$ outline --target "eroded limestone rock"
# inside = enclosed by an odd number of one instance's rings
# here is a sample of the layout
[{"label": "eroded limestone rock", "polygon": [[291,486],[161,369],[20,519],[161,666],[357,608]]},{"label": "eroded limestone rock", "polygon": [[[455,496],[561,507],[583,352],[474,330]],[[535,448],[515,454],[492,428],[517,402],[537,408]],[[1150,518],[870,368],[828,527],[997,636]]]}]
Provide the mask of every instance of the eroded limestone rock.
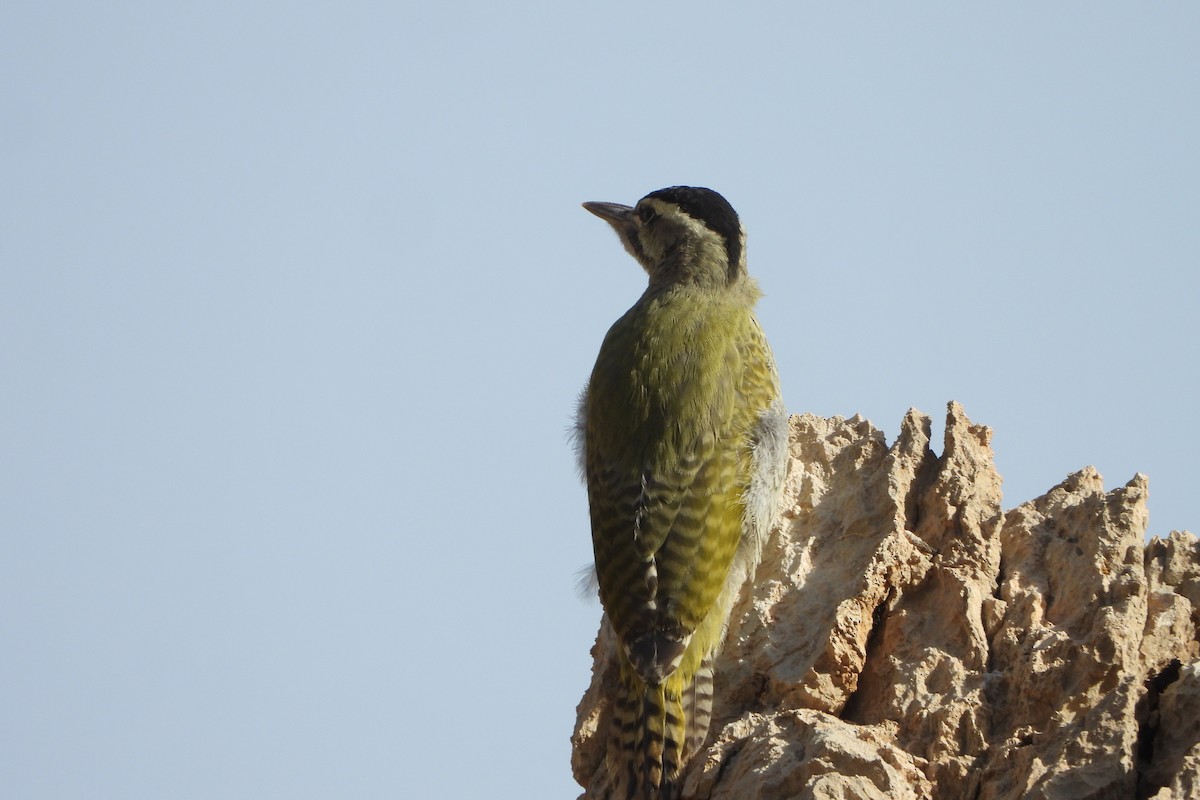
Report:
[{"label": "eroded limestone rock", "polygon": [[[690,764],[684,798],[1009,798],[1200,797],[1200,540],[1186,532],[1144,543],[1147,518],[1145,476],[1107,493],[1096,470],[1087,467],[1036,499],[1004,513],[987,427],[976,425],[952,402],[940,457],[930,447],[930,418],[910,410],[893,445],[867,420],[797,416],[791,419],[791,461],[782,510],[753,585],[735,609],[724,651],[718,660],[714,720],[710,745]],[[607,718],[603,687],[612,676],[612,635],[603,626],[596,643],[593,682],[580,704],[572,765],[588,799],[608,796],[603,761]]]}]

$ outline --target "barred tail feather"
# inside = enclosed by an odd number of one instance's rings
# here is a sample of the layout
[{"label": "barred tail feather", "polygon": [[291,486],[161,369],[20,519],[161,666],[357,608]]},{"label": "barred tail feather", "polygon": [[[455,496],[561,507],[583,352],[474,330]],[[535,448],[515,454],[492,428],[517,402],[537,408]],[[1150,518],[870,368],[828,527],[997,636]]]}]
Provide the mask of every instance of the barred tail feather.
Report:
[{"label": "barred tail feather", "polygon": [[711,720],[714,687],[713,656],[709,655],[701,664],[690,685],[686,687],[683,696],[683,712],[686,723],[686,738],[683,750],[683,762],[687,762],[702,749],[707,739]]},{"label": "barred tail feather", "polygon": [[680,690],[682,682],[677,673],[660,684],[647,684],[635,675],[628,664],[623,664],[621,688],[613,706],[612,726],[607,755],[614,800],[675,800],[678,796],[681,773],[688,757],[688,730],[684,694]]}]

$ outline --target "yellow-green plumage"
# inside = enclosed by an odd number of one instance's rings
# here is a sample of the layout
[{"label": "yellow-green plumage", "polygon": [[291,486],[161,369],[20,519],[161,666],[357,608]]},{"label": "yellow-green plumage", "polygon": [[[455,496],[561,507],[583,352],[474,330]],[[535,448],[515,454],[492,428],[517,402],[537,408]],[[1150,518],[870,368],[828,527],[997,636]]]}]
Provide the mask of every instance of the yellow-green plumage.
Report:
[{"label": "yellow-green plumage", "polygon": [[748,573],[752,572],[781,486],[786,449],[786,422],[771,352],[752,311],[760,291],[745,272],[741,226],[725,200],[710,190],[675,187],[648,195],[634,209],[605,203],[586,206],[614,226],[627,248],[650,273],[650,285],[641,298],[607,333],[581,405],[580,421],[597,573],[602,604],[619,643],[620,694],[611,699],[613,722],[608,759],[611,786],[617,798],[670,798],[677,792],[680,773],[707,735],[712,689],[711,663],[723,637],[730,610]]}]

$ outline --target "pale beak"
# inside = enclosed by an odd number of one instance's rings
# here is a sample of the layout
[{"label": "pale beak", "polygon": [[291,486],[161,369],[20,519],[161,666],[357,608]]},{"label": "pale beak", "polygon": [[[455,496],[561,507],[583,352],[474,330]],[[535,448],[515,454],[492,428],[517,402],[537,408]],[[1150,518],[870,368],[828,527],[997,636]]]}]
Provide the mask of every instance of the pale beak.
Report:
[{"label": "pale beak", "polygon": [[614,226],[623,225],[631,218],[633,207],[616,203],[588,201],[581,204],[585,209]]}]

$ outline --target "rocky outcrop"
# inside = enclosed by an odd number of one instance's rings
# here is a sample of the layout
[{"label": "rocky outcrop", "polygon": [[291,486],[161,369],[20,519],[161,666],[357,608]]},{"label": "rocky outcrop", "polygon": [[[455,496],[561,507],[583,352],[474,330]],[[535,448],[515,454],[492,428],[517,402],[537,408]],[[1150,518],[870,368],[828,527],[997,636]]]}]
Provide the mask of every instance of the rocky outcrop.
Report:
[{"label": "rocky outcrop", "polygon": [[[952,402],[941,456],[931,450],[929,417],[910,410],[893,445],[867,420],[798,416],[791,418],[791,461],[782,512],[753,584],[735,611],[717,671],[714,735],[687,771],[684,798],[959,798],[979,800],[1018,798],[1200,798],[1200,543],[1193,534],[1177,532],[1145,544],[1147,480],[1141,475],[1107,493],[1096,470],[1086,467],[1040,497],[1006,512],[1001,509],[1001,480],[994,467],[989,428],[972,423]],[[612,643],[603,629],[596,643],[593,682],[579,707],[572,766],[587,798],[604,798],[603,753],[608,711],[602,699]]]}]

